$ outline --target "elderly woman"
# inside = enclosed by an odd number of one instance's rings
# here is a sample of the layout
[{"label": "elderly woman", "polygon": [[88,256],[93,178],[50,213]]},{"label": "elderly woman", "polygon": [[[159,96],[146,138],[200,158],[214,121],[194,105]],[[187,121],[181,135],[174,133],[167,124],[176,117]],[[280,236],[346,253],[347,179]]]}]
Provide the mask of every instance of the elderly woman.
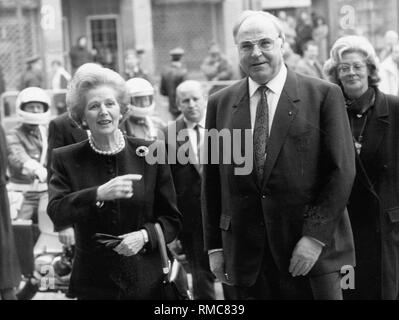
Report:
[{"label": "elderly woman", "polygon": [[332,48],[330,60],[326,64],[326,71],[331,81],[340,85],[346,98],[347,110],[352,130],[354,146],[357,152],[356,166],[357,173],[348,206],[354,236],[356,255],[355,282],[355,290],[346,290],[346,297],[352,299],[399,299],[399,135],[399,97],[383,94],[377,87],[379,79],[375,52],[372,46],[365,38],[357,36],[346,36],[337,40]]},{"label": "elderly woman", "polygon": [[[124,136],[117,127],[126,109],[126,92],[124,80],[116,73],[109,69],[91,64],[82,66],[75,74],[67,94],[71,115],[78,123],[89,130],[89,139],[75,144],[53,150],[53,174],[49,183],[49,197],[48,213],[58,230],[73,224],[76,236],[76,251],[69,290],[80,299],[160,299],[162,272],[160,257],[156,244],[155,222],[161,224],[167,243],[175,238],[181,227],[181,216],[176,206],[176,198],[169,166],[160,164],[149,165],[145,157],[148,152],[148,143],[142,140]],[[95,239],[104,241],[102,245]],[[97,235],[105,234],[102,238]]]}]

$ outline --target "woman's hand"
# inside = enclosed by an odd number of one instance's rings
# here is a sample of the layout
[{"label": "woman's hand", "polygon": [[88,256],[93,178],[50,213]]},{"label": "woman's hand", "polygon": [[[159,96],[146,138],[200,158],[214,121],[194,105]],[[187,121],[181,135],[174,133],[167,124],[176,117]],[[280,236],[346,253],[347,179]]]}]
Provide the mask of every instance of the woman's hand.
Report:
[{"label": "woman's hand", "polygon": [[116,247],[113,250],[119,254],[126,256],[131,256],[137,254],[143,247],[145,243],[144,234],[140,231],[137,231],[126,234],[119,236],[123,239],[121,243]]},{"label": "woman's hand", "polygon": [[110,180],[106,183],[100,186],[97,190],[97,201],[105,201],[119,199],[129,198],[133,196],[133,181],[137,181],[141,179],[143,175],[135,174],[128,174],[116,177]]}]

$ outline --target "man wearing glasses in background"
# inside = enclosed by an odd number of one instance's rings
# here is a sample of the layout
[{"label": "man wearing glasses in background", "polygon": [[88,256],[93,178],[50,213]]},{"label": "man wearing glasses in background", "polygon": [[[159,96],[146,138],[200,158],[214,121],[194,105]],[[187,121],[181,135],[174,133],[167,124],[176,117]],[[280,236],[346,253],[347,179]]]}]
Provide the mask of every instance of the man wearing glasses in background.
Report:
[{"label": "man wearing glasses in background", "polygon": [[[212,164],[212,154],[219,153],[219,159],[224,159],[225,148],[216,148],[208,141],[210,148],[208,163],[204,165],[203,197],[203,211],[205,247],[209,255],[211,269],[219,280],[232,287],[235,299],[342,299],[340,269],[346,265],[354,265],[354,250],[352,233],[346,207],[355,174],[355,155],[343,96],[339,87],[320,80],[297,74],[287,69],[283,61],[284,34],[278,20],[267,12],[253,11],[244,11],[232,32],[238,48],[241,68],[250,76],[210,96],[208,103],[206,123],[206,129],[252,130],[252,142],[241,139],[241,143],[251,143],[253,150],[253,171],[248,175],[235,175],[238,164]],[[240,150],[246,150],[242,145]]]}]

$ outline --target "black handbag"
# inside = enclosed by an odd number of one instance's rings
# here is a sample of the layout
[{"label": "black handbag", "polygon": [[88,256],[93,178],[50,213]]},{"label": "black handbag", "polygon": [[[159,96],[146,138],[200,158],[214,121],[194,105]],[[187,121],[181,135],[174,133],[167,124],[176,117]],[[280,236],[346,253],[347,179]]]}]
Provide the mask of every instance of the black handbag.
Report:
[{"label": "black handbag", "polygon": [[157,241],[162,263],[163,276],[162,289],[162,300],[193,300],[192,295],[189,289],[187,275],[183,267],[175,258],[171,263],[168,257],[167,252],[166,245],[163,232],[161,227],[159,223],[155,223],[155,228],[157,235]]}]

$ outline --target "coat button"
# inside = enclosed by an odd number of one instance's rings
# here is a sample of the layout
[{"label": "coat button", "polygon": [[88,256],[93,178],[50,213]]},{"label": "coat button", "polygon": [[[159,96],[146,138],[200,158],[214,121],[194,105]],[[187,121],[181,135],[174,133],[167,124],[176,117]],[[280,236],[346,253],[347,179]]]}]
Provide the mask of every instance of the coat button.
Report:
[{"label": "coat button", "polygon": [[266,199],[266,194],[263,194],[262,197],[262,199]]}]

